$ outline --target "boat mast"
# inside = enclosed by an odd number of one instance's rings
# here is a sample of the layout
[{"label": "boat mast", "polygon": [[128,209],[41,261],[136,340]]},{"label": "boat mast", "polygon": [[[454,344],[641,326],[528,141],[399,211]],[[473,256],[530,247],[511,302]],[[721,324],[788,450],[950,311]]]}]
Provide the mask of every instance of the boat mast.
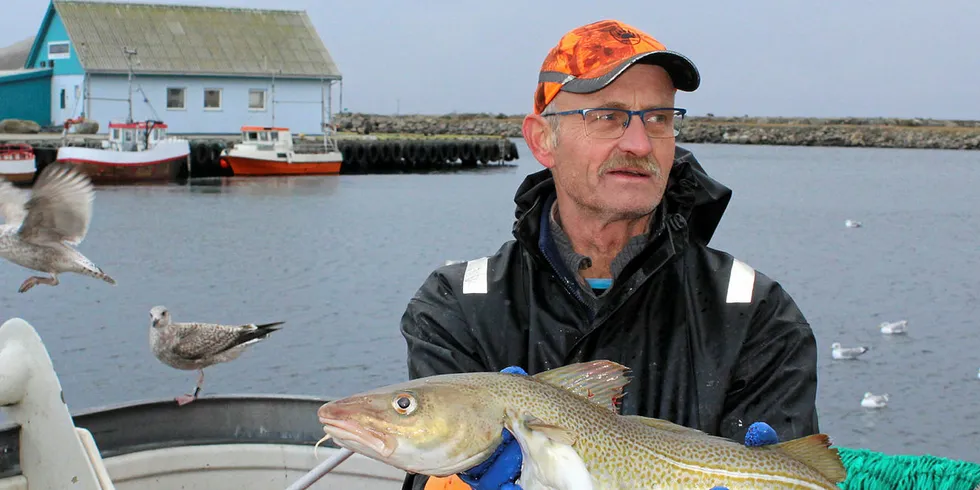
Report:
[{"label": "boat mast", "polygon": [[275,111],[276,105],[275,90],[275,82],[276,72],[273,72],[272,76],[271,89],[271,115],[272,119],[271,123],[271,127],[275,127]]},{"label": "boat mast", "polygon": [[135,48],[131,49],[123,46],[123,52],[127,55],[128,75],[128,112],[127,123],[129,124],[133,123],[132,89],[133,68],[131,60],[133,56],[137,56],[137,51]]}]

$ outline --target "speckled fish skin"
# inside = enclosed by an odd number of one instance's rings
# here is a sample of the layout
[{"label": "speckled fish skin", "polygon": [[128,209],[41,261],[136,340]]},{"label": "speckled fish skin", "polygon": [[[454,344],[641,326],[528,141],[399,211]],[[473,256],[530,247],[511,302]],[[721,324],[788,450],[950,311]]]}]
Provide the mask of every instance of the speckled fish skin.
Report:
[{"label": "speckled fish skin", "polygon": [[512,430],[525,458],[520,484],[524,490],[647,489],[687,488],[706,490],[719,485],[732,490],[808,489],[837,489],[847,475],[836,449],[830,448],[826,435],[815,435],[776,445],[754,448],[661,420],[616,414],[614,406],[628,380],[623,366],[606,360],[567,366],[533,376],[492,373],[470,373],[433,376],[378,389],[324,404],[317,412],[325,432],[341,446],[407,471],[433,476],[447,476],[470,468],[485,459],[499,445],[501,428]]}]

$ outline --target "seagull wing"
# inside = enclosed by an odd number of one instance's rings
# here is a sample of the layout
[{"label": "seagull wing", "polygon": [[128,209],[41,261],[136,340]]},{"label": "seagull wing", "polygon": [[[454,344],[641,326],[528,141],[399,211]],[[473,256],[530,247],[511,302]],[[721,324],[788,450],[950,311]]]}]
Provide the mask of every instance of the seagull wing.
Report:
[{"label": "seagull wing", "polygon": [[245,335],[249,330],[247,326],[236,326],[202,323],[181,323],[173,326],[178,329],[173,350],[175,354],[185,359],[196,360],[213,356],[232,348],[241,343],[239,339]]},{"label": "seagull wing", "polygon": [[49,164],[38,178],[34,186],[33,194],[25,206],[27,213],[19,232],[24,240],[37,244],[47,244],[65,242],[76,245],[86,236],[91,219],[95,191],[90,180],[87,176],[67,166],[59,164]]},{"label": "seagull wing", "polygon": [[0,215],[2,215],[5,223],[10,224],[18,224],[22,223],[27,214],[26,205],[30,197],[30,193],[26,190],[18,189],[9,182],[5,180],[0,180]]}]

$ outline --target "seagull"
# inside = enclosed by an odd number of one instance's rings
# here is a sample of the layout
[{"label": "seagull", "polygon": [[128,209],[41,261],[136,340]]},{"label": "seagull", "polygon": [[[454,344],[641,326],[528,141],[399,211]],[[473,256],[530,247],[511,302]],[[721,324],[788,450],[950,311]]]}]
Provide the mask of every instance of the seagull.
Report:
[{"label": "seagull", "polygon": [[980,379],[980,369],[978,369],[977,378]]},{"label": "seagull", "polygon": [[907,331],[907,320],[902,320],[894,322],[882,322],[879,326],[881,333],[886,334],[905,334]]},{"label": "seagull", "polygon": [[49,274],[51,277],[31,276],[22,283],[17,292],[24,293],[39,283],[54,286],[59,285],[58,274],[72,272],[97,278],[114,285],[114,280],[73,247],[85,238],[91,221],[94,191],[90,178],[69,166],[51,163],[44,168],[35,182],[32,193],[17,188],[5,180],[0,180],[0,213],[5,221],[0,227],[0,256],[20,266]]},{"label": "seagull", "polygon": [[216,364],[231,361],[239,357],[247,346],[264,339],[273,332],[280,329],[283,322],[260,324],[225,325],[209,323],[173,323],[168,310],[163,306],[154,306],[150,311],[151,326],[149,334],[151,350],[157,359],[171,367],[183,370],[197,370],[199,374],[195,392],[175,397],[180,407],[197,399],[204,381],[204,368]]},{"label": "seagull", "polygon": [[869,350],[869,348],[864,346],[844,348],[839,342],[832,343],[832,357],[835,359],[855,359]]},{"label": "seagull", "polygon": [[888,402],[889,394],[874,395],[870,392],[866,392],[861,402],[862,407],[871,408],[882,408],[886,406]]},{"label": "seagull", "polygon": [[861,222],[849,219],[845,220],[845,226],[849,228],[857,228],[862,226]]}]

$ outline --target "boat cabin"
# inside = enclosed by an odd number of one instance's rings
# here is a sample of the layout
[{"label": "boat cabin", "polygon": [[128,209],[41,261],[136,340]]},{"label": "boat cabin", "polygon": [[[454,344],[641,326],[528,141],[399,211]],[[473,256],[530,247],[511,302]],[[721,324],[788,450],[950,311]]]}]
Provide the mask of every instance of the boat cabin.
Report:
[{"label": "boat cabin", "polygon": [[288,148],[292,146],[292,137],[289,128],[277,127],[243,126],[241,129],[242,144],[251,145],[261,150],[271,150],[277,148]]},{"label": "boat cabin", "polygon": [[167,125],[161,121],[146,121],[127,123],[109,123],[109,138],[103,146],[108,148],[125,151],[139,151],[154,147],[160,141],[167,139]]}]

